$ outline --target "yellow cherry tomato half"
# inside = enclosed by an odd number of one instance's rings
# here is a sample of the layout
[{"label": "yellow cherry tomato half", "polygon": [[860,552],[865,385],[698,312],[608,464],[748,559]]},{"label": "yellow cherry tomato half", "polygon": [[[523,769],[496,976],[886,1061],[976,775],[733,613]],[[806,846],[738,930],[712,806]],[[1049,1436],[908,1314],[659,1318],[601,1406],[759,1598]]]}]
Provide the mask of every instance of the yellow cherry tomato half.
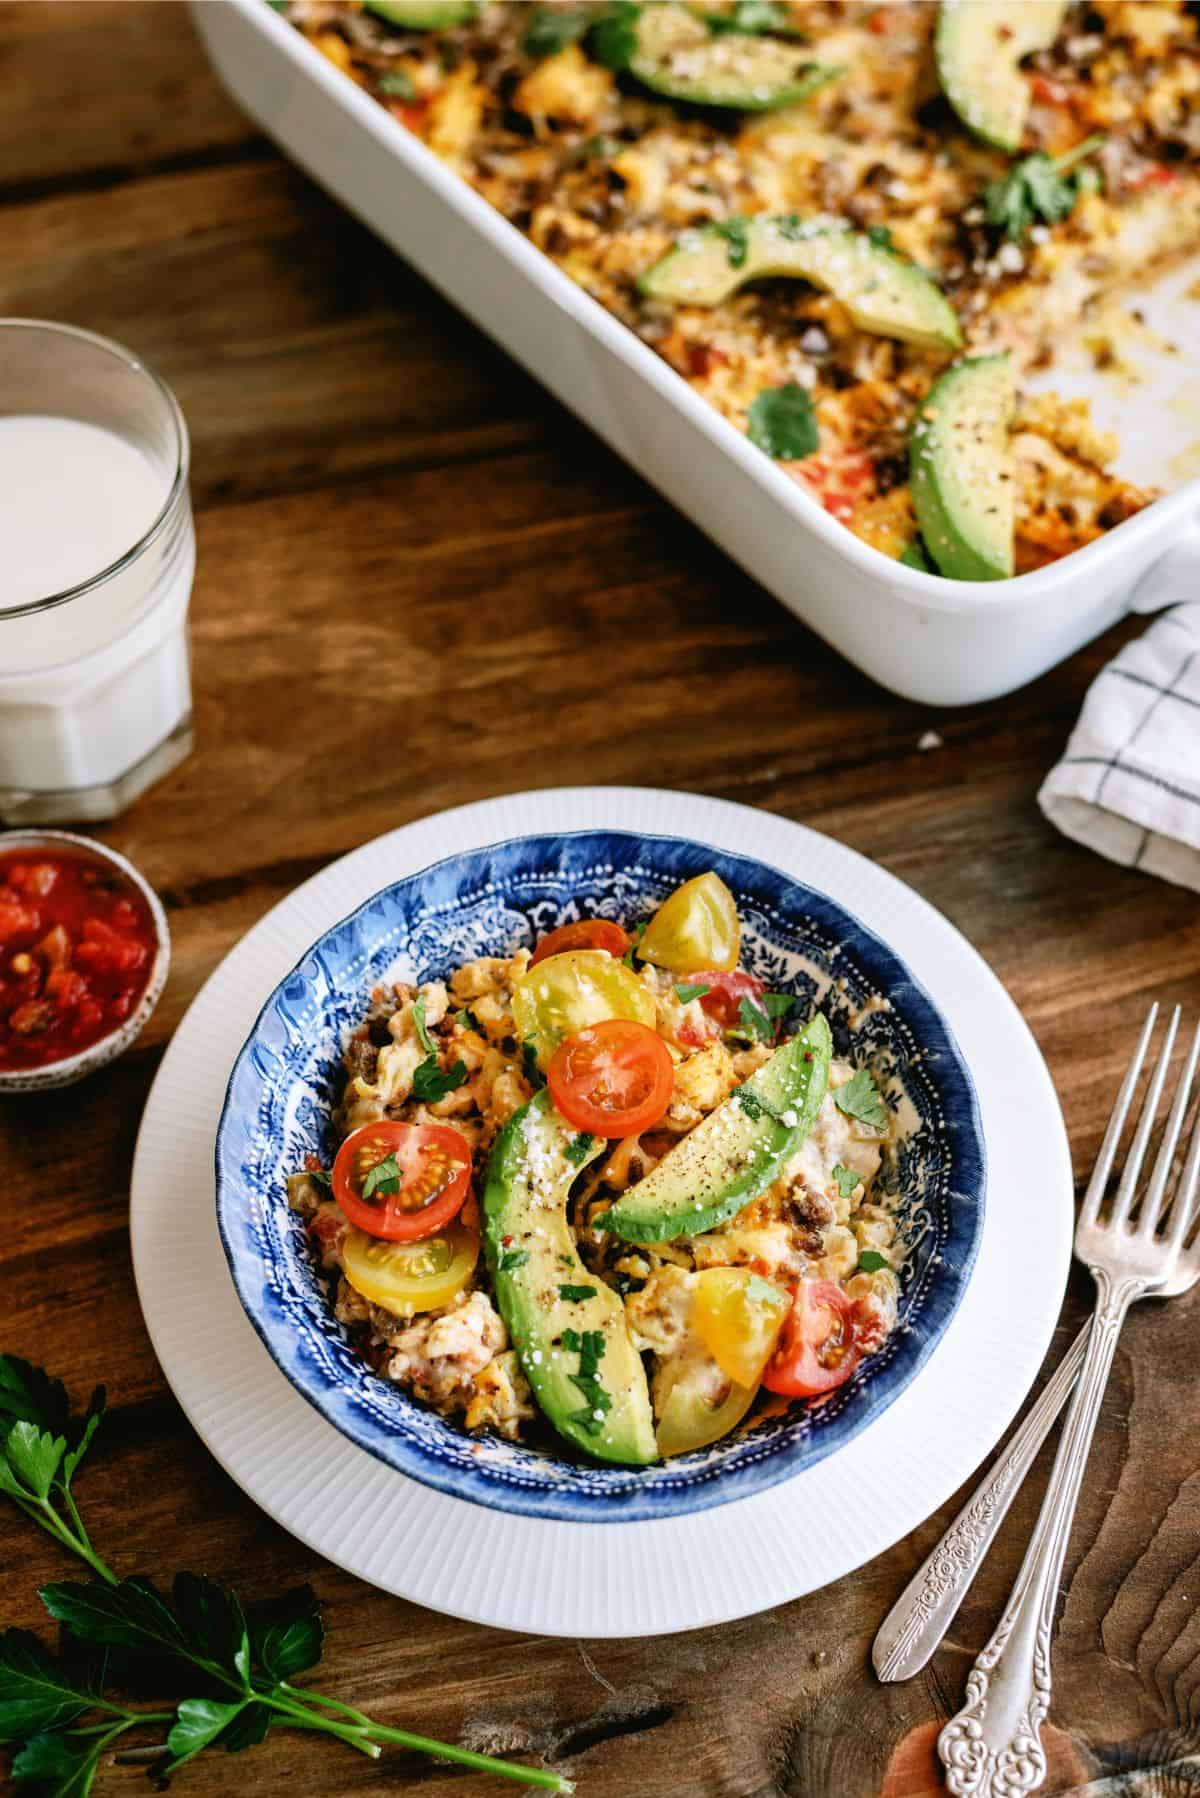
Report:
[{"label": "yellow cherry tomato half", "polygon": [[479,1257],[480,1241],[478,1234],[458,1221],[444,1231],[417,1241],[391,1241],[374,1237],[358,1229],[349,1230],[342,1247],[343,1272],[352,1287],[364,1298],[402,1319],[447,1305],[470,1280]]},{"label": "yellow cherry tomato half", "polygon": [[[681,1454],[709,1445],[729,1433],[749,1410],[756,1396],[757,1385],[730,1384],[719,1378],[714,1382],[712,1375],[718,1371],[707,1362],[704,1378],[698,1380],[693,1376],[702,1370],[693,1362],[673,1384],[659,1407],[656,1436],[659,1452],[664,1458]],[[719,1395],[715,1404],[710,1396],[714,1392]]]},{"label": "yellow cherry tomato half", "polygon": [[682,975],[702,970],[729,971],[737,966],[740,948],[740,924],[734,897],[719,876],[711,871],[686,882],[669,895],[652,918],[635,952],[644,960]]},{"label": "yellow cherry tomato half", "polygon": [[743,1267],[721,1267],[704,1270],[696,1278],[693,1315],[696,1331],[724,1374],[738,1385],[756,1387],[792,1308],[791,1293]]},{"label": "yellow cherry tomato half", "polygon": [[578,950],[553,955],[529,967],[513,988],[513,1013],[517,1034],[522,1043],[532,1042],[539,1067],[544,1069],[561,1042],[588,1027],[612,1019],[627,1019],[655,1028],[656,1010],[654,998],[634,972],[603,950]]}]

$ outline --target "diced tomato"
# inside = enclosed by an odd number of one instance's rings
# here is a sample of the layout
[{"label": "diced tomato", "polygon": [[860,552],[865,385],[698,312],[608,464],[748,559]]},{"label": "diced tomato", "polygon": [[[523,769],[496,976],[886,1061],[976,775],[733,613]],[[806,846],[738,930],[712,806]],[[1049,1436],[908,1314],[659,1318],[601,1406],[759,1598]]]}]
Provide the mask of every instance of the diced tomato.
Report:
[{"label": "diced tomato", "polygon": [[846,524],[852,519],[856,505],[874,479],[874,467],[870,456],[860,450],[826,454],[815,454],[787,466],[787,471],[810,492],[831,515]]},{"label": "diced tomato", "polygon": [[739,1023],[739,1008],[743,998],[758,1000],[766,990],[765,982],[739,968],[728,971],[710,971],[698,973],[691,978],[689,984],[707,986],[709,990],[700,997],[700,1006],[726,1030]]},{"label": "diced tomato", "polygon": [[25,904],[18,893],[8,887],[0,889],[0,942],[7,942],[11,939],[38,931],[41,917],[35,908]]},{"label": "diced tomato", "polygon": [[1034,73],[1031,80],[1031,86],[1034,99],[1045,104],[1062,107],[1070,102],[1072,95],[1071,87],[1060,80],[1038,73]]},{"label": "diced tomato", "polygon": [[76,1006],[88,990],[83,976],[75,970],[67,967],[58,967],[48,975],[43,990],[44,996],[53,1001],[61,1011]]},{"label": "diced tomato", "polygon": [[1166,187],[1174,184],[1177,178],[1177,172],[1173,167],[1162,163],[1148,163],[1141,168],[1125,176],[1122,184],[1131,191],[1137,192]]},{"label": "diced tomato", "polygon": [[729,358],[716,346],[706,344],[692,343],[687,346],[687,358],[689,371],[694,377],[702,378],[708,375],[714,366],[727,364]]},{"label": "diced tomato", "polygon": [[74,959],[77,965],[100,974],[129,974],[141,967],[149,954],[147,946],[123,936],[98,918],[88,918],[83,925],[83,939],[75,948]]},{"label": "diced tomato", "polygon": [[387,109],[397,121],[413,133],[420,134],[427,119],[431,100],[427,98],[413,102],[404,102],[394,101],[387,104]]}]

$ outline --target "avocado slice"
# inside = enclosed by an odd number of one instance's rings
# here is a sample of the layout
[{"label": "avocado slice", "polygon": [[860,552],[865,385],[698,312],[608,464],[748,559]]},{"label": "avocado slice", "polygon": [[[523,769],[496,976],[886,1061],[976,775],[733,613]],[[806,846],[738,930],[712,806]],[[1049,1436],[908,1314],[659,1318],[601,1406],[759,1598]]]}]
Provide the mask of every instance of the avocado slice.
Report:
[{"label": "avocado slice", "polygon": [[937,379],[920,408],[910,434],[909,454],[912,500],[923,543],[943,576],[968,580],[1003,579],[1014,573],[1014,467],[1008,439],[1014,399],[1011,364],[1007,354],[962,360]]},{"label": "avocado slice", "polygon": [[860,329],[929,348],[956,349],[962,342],[957,316],[943,292],[924,271],[888,247],[846,227],[786,214],[736,219],[683,232],[675,247],[638,280],[639,289],[646,297],[702,307],[717,306],[748,281],[769,277],[800,277],[833,294]]},{"label": "avocado slice", "polygon": [[478,12],[478,0],[363,0],[364,7],[398,28],[416,30],[448,28],[474,19]]},{"label": "avocado slice", "polygon": [[1064,0],[942,0],[935,37],[935,56],[940,86],[958,116],[977,137],[1011,153],[1020,148],[1030,100],[1030,89],[1018,65],[1025,56],[1050,46],[1059,34],[1067,8]]},{"label": "avocado slice", "polygon": [[833,1047],[828,1022],[818,1013],[801,1033],[784,1043],[750,1078],[696,1126],[647,1175],[596,1221],[603,1229],[630,1241],[649,1242],[699,1234],[714,1228],[748,1204],[776,1180],[783,1165],[808,1136],[826,1091]]},{"label": "avocado slice", "polygon": [[605,1149],[604,1142],[573,1131],[555,1111],[545,1088],[511,1118],[498,1137],[489,1161],[483,1200],[485,1248],[499,1308],[528,1381],[543,1412],[563,1437],[592,1458],[624,1464],[645,1464],[659,1457],[644,1366],[630,1338],[620,1297],[581,1262],[565,1215],[569,1188],[577,1173]]},{"label": "avocado slice", "polygon": [[652,4],[623,6],[595,26],[592,43],[599,60],[620,71],[627,71],[650,90],[673,99],[755,113],[798,103],[845,71],[815,63],[802,45],[776,38],[735,31],[714,32],[690,7],[657,0]]}]

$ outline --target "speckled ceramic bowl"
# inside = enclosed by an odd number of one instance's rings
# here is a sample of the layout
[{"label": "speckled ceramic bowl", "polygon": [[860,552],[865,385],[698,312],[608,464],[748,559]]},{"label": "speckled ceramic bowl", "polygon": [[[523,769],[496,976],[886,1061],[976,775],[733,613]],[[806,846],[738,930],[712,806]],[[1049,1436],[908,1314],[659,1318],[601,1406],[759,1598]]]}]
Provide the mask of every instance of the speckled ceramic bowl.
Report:
[{"label": "speckled ceramic bowl", "polygon": [[[973,1084],[951,1031],[930,998],[888,946],[834,900],[755,860],[678,839],[596,831],[518,839],[451,858],[381,891],[321,937],[269,998],[233,1068],[216,1142],[217,1213],[222,1240],[245,1311],[285,1376],[346,1436],[405,1475],[476,1503],[533,1516],[587,1522],[665,1518],[738,1498],[798,1474],[854,1437],[911,1382],[940,1340],[965,1290],[982,1232],[985,1180],[984,1144]],[[467,958],[509,952],[570,919],[595,914],[630,922],[648,916],[675,885],[709,868],[717,871],[735,894],[743,926],[743,962],[773,988],[794,991],[829,1017],[838,1050],[871,1067],[898,1113],[898,1137],[880,1178],[892,1193],[911,1247],[903,1275],[900,1323],[886,1343],[824,1405],[751,1413],[744,1426],[711,1447],[647,1468],[604,1467],[492,1437],[474,1438],[372,1373],[336,1323],[313,1265],[301,1220],[287,1208],[286,1179],[311,1151],[331,1160],[329,1125],[343,1043],[365,1009],[370,988],[387,978],[442,979]]]},{"label": "speckled ceramic bowl", "polygon": [[119,1027],[73,1055],[44,1066],[19,1070],[0,1070],[0,1094],[30,1093],[66,1086],[84,1078],[117,1057],[136,1040],[154,1010],[165,984],[170,962],[170,937],[166,916],[158,896],[134,866],[119,853],[90,838],[63,831],[33,828],[26,830],[0,831],[0,853],[71,848],[114,868],[136,888],[150,908],[155,930],[156,948],[149,979],[137,1006]]}]

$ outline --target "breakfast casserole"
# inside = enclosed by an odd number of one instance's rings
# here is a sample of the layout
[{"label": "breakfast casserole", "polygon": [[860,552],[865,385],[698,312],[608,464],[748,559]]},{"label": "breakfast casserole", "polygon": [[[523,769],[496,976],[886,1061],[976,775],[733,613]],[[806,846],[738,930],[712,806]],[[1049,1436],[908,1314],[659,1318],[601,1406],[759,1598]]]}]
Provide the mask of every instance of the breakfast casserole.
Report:
[{"label": "breakfast casserole", "polygon": [[591,916],[561,926],[515,953],[466,961],[445,980],[381,987],[345,1049],[331,1168],[315,1157],[288,1179],[289,1204],[302,1216],[338,1322],[378,1374],[466,1429],[537,1442],[552,1430],[589,1458],[635,1465],[701,1448],[724,1437],[761,1403],[824,1403],[883,1345],[896,1323],[905,1240],[894,1209],[894,1094],[879,1088],[870,1071],[835,1055],[826,1017],[740,967],[740,923],[732,894],[711,871],[684,883],[639,927]]},{"label": "breakfast casserole", "polygon": [[1200,50],[1196,9],[1181,0],[893,0],[707,0],[702,4],[514,4],[491,0],[283,0],[280,8],[319,51],[388,110],[852,531],[886,555],[957,578],[994,579],[1041,566],[1102,535],[1156,497],[1111,472],[1118,443],[1092,425],[1085,402],[1022,394],[1023,382],[1103,294],[1200,246]]}]

